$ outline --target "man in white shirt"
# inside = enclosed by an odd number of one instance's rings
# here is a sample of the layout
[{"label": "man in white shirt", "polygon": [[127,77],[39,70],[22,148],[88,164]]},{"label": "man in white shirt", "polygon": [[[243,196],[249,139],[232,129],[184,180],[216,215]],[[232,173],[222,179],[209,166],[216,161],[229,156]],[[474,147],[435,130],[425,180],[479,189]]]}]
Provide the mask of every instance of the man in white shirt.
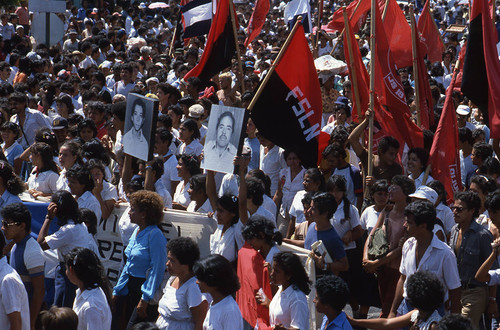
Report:
[{"label": "man in white shirt", "polygon": [[13,24],[8,22],[9,18],[9,14],[7,13],[3,13],[0,17],[0,36],[5,40],[10,40],[15,33],[15,28]]},{"label": "man in white shirt", "polygon": [[[17,273],[7,262],[7,258],[0,253],[0,329],[15,329],[30,330],[30,322],[28,298],[26,291],[20,277]],[[2,233],[0,231],[0,251],[3,251],[5,245],[5,239]]]},{"label": "man in white shirt", "polygon": [[405,209],[405,226],[410,237],[403,246],[400,268],[400,277],[396,290],[389,318],[399,314],[405,314],[414,308],[406,302],[406,280],[409,276],[418,271],[428,271],[434,273],[441,281],[445,289],[445,301],[450,299],[450,308],[452,313],[461,313],[461,307],[460,299],[461,295],[461,284],[455,255],[449,246],[437,238],[432,231],[435,223],[436,213],[433,205],[427,201],[417,201],[408,205]]}]

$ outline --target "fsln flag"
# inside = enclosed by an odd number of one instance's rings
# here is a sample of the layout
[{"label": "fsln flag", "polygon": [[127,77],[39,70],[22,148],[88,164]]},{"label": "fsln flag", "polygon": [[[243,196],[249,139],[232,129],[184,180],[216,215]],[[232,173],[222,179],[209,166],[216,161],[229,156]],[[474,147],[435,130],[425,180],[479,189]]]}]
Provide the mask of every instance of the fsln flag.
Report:
[{"label": "fsln flag", "polygon": [[184,29],[184,38],[189,38],[202,35],[208,34],[209,32],[212,19],[212,0],[194,0],[181,7],[183,25]]},{"label": "fsln flag", "polygon": [[[454,192],[461,191],[462,189],[461,174],[458,138],[458,129],[455,108],[452,94],[454,92],[452,84],[447,91],[442,113],[435,133],[433,142],[430,153],[430,161],[433,177],[442,182],[445,187],[447,194],[449,204],[453,199]],[[451,83],[454,83],[458,74],[455,70]]]},{"label": "fsln flag", "polygon": [[423,8],[423,10],[418,20],[417,27],[421,34],[421,40],[424,45],[425,49],[424,53],[426,53],[428,58],[431,63],[442,61],[442,54],[445,49],[444,44],[438,29],[430,12],[429,4],[429,0],[427,0]]},{"label": "fsln flag", "polygon": [[463,93],[482,111],[484,118],[488,118],[491,138],[500,138],[500,65],[496,45],[497,36],[492,23],[487,0],[475,0],[472,2],[469,34],[466,51],[463,70],[462,84],[461,88]]},{"label": "fsln flag", "polygon": [[203,83],[208,82],[212,77],[231,65],[231,61],[236,52],[235,39],[231,21],[229,0],[218,0],[218,7],[211,26],[207,40],[206,46],[199,63],[183,77],[186,79],[192,76],[198,76]]},{"label": "fsln flag", "polygon": [[318,154],[324,140],[328,141],[329,135],[321,132],[322,102],[320,86],[318,77],[311,52],[302,25],[299,25],[283,55],[269,79],[251,112],[251,116],[260,133],[275,144],[285,149],[295,150],[300,157],[305,167],[316,167],[319,159]]},{"label": "fsln flag", "polygon": [[421,129],[411,120],[409,107],[407,105],[403,87],[398,75],[382,20],[380,15],[379,8],[375,8],[376,40],[376,45],[374,66],[375,70],[375,81],[383,82],[375,84],[375,92],[379,97],[382,106],[386,106],[389,111],[396,122],[401,135],[406,141],[399,141],[404,144],[406,142],[410,148],[417,147],[423,147],[423,134]]},{"label": "fsln flag", "polygon": [[412,49],[411,28],[407,21],[405,16],[398,4],[396,0],[390,0],[386,1],[385,16],[383,20],[385,32],[390,45],[390,49],[395,63],[398,69],[405,67],[412,66]]},{"label": "fsln flag", "polygon": [[308,0],[292,0],[285,6],[284,13],[284,19],[290,30],[292,29],[296,22],[298,17],[302,15],[302,21],[303,29],[305,33],[310,33],[312,30],[310,12],[310,6]]},{"label": "fsln flag", "polygon": [[245,46],[248,46],[259,34],[265,21],[268,12],[270,8],[270,0],[256,0],[254,10],[248,24],[247,31],[248,36],[245,41]]}]

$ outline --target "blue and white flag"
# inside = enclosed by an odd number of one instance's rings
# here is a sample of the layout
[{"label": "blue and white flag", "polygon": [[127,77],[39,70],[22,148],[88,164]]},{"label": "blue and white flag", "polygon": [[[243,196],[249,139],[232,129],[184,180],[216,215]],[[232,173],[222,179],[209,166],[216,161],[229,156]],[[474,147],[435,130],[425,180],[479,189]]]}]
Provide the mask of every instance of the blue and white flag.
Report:
[{"label": "blue and white flag", "polygon": [[212,13],[212,0],[194,0],[181,7],[181,9],[183,20],[184,31],[183,38],[189,38],[204,35],[209,33],[210,28],[213,14]]},{"label": "blue and white flag", "polygon": [[285,6],[284,13],[284,19],[290,30],[292,29],[296,21],[298,16],[302,16],[302,22],[304,29],[305,33],[310,33],[312,30],[310,12],[310,6],[308,0],[292,0]]}]

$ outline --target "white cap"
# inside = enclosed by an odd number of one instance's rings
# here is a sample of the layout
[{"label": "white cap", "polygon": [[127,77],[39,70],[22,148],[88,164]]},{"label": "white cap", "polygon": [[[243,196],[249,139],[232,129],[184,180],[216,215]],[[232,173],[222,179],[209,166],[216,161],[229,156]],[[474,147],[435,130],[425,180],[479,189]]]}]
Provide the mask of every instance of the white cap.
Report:
[{"label": "white cap", "polygon": [[412,194],[409,195],[409,197],[413,197],[422,199],[426,199],[434,205],[436,202],[438,197],[438,193],[433,189],[427,186],[422,185]]},{"label": "white cap", "polygon": [[190,107],[189,108],[189,117],[199,119],[204,113],[204,107],[199,104],[195,104]]},{"label": "white cap", "polygon": [[456,112],[458,115],[462,115],[465,116],[469,115],[471,111],[469,107],[465,105],[459,105],[456,110]]}]

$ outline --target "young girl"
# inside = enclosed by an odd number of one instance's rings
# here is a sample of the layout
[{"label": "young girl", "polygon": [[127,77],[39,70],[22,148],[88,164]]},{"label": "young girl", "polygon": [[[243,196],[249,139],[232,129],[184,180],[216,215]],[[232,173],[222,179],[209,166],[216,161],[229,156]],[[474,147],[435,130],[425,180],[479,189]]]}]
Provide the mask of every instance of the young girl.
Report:
[{"label": "young girl", "polygon": [[339,274],[347,283],[351,292],[351,298],[350,303],[353,310],[357,310],[359,306],[357,302],[361,294],[359,288],[361,269],[361,263],[362,255],[360,247],[357,247],[356,242],[363,235],[364,231],[360,224],[358,211],[356,207],[350,203],[348,198],[346,197],[347,185],[346,179],[342,176],[338,175],[333,175],[327,182],[326,187],[326,191],[334,197],[338,205],[337,209],[331,221],[333,226],[344,243],[344,247],[349,265],[348,271]]},{"label": "young girl", "polygon": [[85,143],[90,141],[97,136],[97,129],[94,122],[90,119],[83,119],[78,125],[78,135],[81,140]]},{"label": "young girl", "polygon": [[194,276],[193,269],[194,264],[199,258],[200,252],[198,246],[192,239],[185,237],[179,237],[169,241],[167,245],[168,254],[166,267],[171,276],[164,290],[164,293],[159,303],[159,316],[156,325],[161,329],[177,329],[182,330],[197,329],[201,329],[208,309],[208,304],[205,297],[201,293]]},{"label": "young girl", "polygon": [[76,164],[79,165],[84,165],[83,160],[81,156],[81,148],[77,142],[73,141],[67,141],[60,147],[59,152],[59,162],[62,169],[56,184],[58,190],[69,190],[68,182],[66,176],[66,172]]},{"label": "young girl", "polygon": [[118,199],[118,195],[115,186],[111,185],[105,178],[105,170],[106,168],[103,162],[97,159],[90,159],[87,164],[89,170],[91,175],[94,182],[94,187],[91,192],[98,201],[101,208],[102,214],[102,219],[107,219],[110,215],[114,209],[114,205]]},{"label": "young girl", "polygon": [[25,189],[25,185],[23,181],[15,174],[11,165],[5,161],[0,160],[0,207],[2,208],[10,204],[22,202],[18,195],[22,193]]},{"label": "young girl", "polygon": [[209,308],[203,323],[203,329],[211,329],[226,330],[243,329],[243,321],[240,310],[236,302],[232,296],[240,288],[240,284],[231,264],[227,259],[220,255],[211,255],[199,261],[194,266],[194,274],[197,279],[197,283],[202,293],[209,293],[213,300]]},{"label": "young girl", "polygon": [[187,119],[180,125],[179,130],[179,138],[182,142],[178,149],[178,155],[186,154],[189,155],[193,155],[199,157],[203,150],[203,145],[199,142],[200,134],[196,121],[191,119]]},{"label": "young girl", "polygon": [[66,274],[71,283],[78,287],[73,305],[73,310],[78,316],[78,330],[85,330],[89,329],[96,330],[106,330],[111,328],[111,311],[110,307],[111,295],[111,288],[106,276],[105,277],[104,269],[97,255],[89,249],[83,248],[74,248],[66,257]]},{"label": "young girl", "polygon": [[281,245],[282,239],[280,232],[275,232],[274,224],[269,220],[260,215],[252,215],[242,230],[243,238],[256,250],[261,254],[265,261],[270,264],[272,263],[273,257],[276,253],[279,253],[279,248],[275,245]]},{"label": "young girl", "polygon": [[47,143],[38,142],[30,147],[31,152],[30,159],[32,163],[35,167],[29,177],[27,182],[30,194],[35,198],[39,196],[49,196],[57,191],[57,182],[59,178],[58,172],[59,172],[58,168],[53,159],[53,150]]},{"label": "young girl", "polygon": [[188,193],[190,197],[191,201],[188,206],[187,209],[188,212],[195,212],[208,214],[209,213],[213,213],[206,191],[206,176],[202,174],[198,174],[193,176],[189,179],[189,186]]},{"label": "young girl", "polygon": [[177,186],[174,194],[173,201],[173,208],[185,210],[191,201],[188,193],[190,186],[189,181],[192,176],[201,173],[198,160],[195,156],[191,155],[181,155],[179,158],[177,168],[178,176],[182,179]]},{"label": "young girl", "polygon": [[4,154],[11,166],[13,166],[16,174],[20,173],[22,165],[22,160],[20,157],[24,150],[21,145],[17,141],[19,136],[20,130],[18,125],[12,122],[7,122],[1,125],[0,131],[3,142],[1,146]]},{"label": "young girl", "polygon": [[101,208],[99,202],[96,197],[92,194],[92,190],[94,187],[94,182],[87,167],[75,166],[68,170],[66,175],[68,179],[68,183],[71,193],[76,197],[78,204],[78,208],[87,208],[93,211],[97,218],[99,222],[103,214],[102,213]]}]

